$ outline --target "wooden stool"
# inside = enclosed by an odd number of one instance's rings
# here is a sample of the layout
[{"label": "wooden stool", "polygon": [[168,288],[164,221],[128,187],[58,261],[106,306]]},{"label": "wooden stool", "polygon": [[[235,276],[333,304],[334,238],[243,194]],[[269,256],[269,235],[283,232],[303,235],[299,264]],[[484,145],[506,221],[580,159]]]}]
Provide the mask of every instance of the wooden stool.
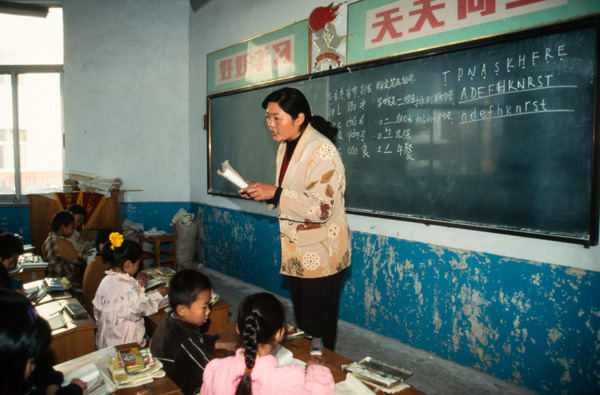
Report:
[{"label": "wooden stool", "polygon": [[[142,234],[139,234],[138,237],[140,246],[143,250],[143,242],[154,244],[154,252],[144,251],[142,257],[142,266],[143,264],[143,260],[149,258],[154,258],[156,266],[160,268],[161,264],[172,262],[174,270],[177,270],[176,257],[176,236],[173,234],[167,234],[151,236]],[[160,245],[169,243],[169,249],[162,249]],[[169,257],[161,258],[161,255],[166,255]]]}]

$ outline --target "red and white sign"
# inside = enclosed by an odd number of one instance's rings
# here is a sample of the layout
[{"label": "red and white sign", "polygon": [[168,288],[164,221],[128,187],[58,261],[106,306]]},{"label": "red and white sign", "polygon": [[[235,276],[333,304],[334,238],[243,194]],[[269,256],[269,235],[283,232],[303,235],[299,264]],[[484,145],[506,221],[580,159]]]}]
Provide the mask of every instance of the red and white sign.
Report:
[{"label": "red and white sign", "polygon": [[366,20],[365,49],[369,49],[436,34],[529,13],[568,4],[568,0],[401,0],[367,11]]}]

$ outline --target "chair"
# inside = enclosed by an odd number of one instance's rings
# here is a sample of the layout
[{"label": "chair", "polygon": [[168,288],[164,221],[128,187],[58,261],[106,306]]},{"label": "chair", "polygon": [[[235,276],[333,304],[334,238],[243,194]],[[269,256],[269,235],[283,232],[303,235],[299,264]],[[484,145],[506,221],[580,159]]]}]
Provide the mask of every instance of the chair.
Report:
[{"label": "chair", "polygon": [[[174,234],[150,235],[139,234],[138,237],[139,244],[143,249],[143,243],[150,243],[154,245],[154,252],[144,251],[142,258],[142,265],[144,259],[153,258],[157,267],[159,267],[163,264],[172,262],[174,270],[177,270],[176,255],[176,237]],[[169,244],[167,249],[160,247],[164,244]]]}]

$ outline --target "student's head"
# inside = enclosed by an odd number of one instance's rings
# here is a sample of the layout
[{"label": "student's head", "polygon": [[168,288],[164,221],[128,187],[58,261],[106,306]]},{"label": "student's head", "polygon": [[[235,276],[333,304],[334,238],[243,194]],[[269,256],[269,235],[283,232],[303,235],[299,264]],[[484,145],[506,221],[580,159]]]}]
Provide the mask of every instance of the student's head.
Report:
[{"label": "student's head", "polygon": [[0,260],[3,266],[5,266],[7,270],[9,270],[15,267],[18,261],[20,255],[24,253],[24,249],[20,239],[16,236],[12,234],[6,233],[0,235]]},{"label": "student's head", "polygon": [[27,379],[35,367],[36,362],[49,347],[51,342],[51,330],[47,321],[40,317],[27,299],[14,291],[6,289],[0,289],[0,316],[4,318],[0,320],[0,366],[0,394],[27,394]]},{"label": "student's head", "polygon": [[111,229],[103,229],[99,230],[96,236],[95,243],[95,247],[98,254],[100,256],[104,245],[109,241],[109,236],[110,234],[115,232],[115,230]]},{"label": "student's head", "polygon": [[130,240],[125,240],[121,234],[117,232],[114,232],[109,235],[109,240],[104,246],[102,250],[102,259],[109,264],[110,268],[130,275],[133,277],[138,272],[143,251],[139,244]]},{"label": "student's head", "polygon": [[189,323],[200,326],[206,322],[210,314],[210,309],[209,304],[211,297],[211,282],[205,275],[194,269],[184,269],[177,272],[169,282],[169,289],[168,293],[170,306],[180,319]]},{"label": "student's head", "polygon": [[66,211],[60,211],[55,213],[52,219],[52,231],[61,236],[70,237],[73,233],[75,220],[73,216],[70,212]]},{"label": "student's head", "polygon": [[254,367],[259,345],[264,345],[268,344],[275,346],[282,338],[285,332],[285,311],[280,301],[273,295],[269,293],[257,293],[246,297],[240,304],[238,309],[237,326],[239,333],[241,334],[245,350],[245,356],[246,372],[240,381],[237,393],[247,394],[251,394],[251,371]]},{"label": "student's head", "polygon": [[86,214],[85,209],[80,205],[77,204],[70,206],[67,211],[69,211],[73,216],[75,220],[74,227],[76,229],[77,229],[84,223],[86,216]]}]

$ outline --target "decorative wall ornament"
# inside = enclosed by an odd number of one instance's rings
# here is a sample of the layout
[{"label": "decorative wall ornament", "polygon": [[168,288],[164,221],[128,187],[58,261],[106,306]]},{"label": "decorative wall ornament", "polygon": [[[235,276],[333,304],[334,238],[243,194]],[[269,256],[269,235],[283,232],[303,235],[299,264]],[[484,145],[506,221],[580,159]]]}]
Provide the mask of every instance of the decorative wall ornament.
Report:
[{"label": "decorative wall ornament", "polygon": [[309,19],[309,24],[312,34],[312,41],[313,53],[311,66],[313,71],[321,71],[344,66],[345,64],[346,37],[345,33],[347,30],[345,18],[340,17],[340,13],[346,13],[347,6],[340,4],[335,7],[332,3],[325,7],[318,7],[311,12]]}]

